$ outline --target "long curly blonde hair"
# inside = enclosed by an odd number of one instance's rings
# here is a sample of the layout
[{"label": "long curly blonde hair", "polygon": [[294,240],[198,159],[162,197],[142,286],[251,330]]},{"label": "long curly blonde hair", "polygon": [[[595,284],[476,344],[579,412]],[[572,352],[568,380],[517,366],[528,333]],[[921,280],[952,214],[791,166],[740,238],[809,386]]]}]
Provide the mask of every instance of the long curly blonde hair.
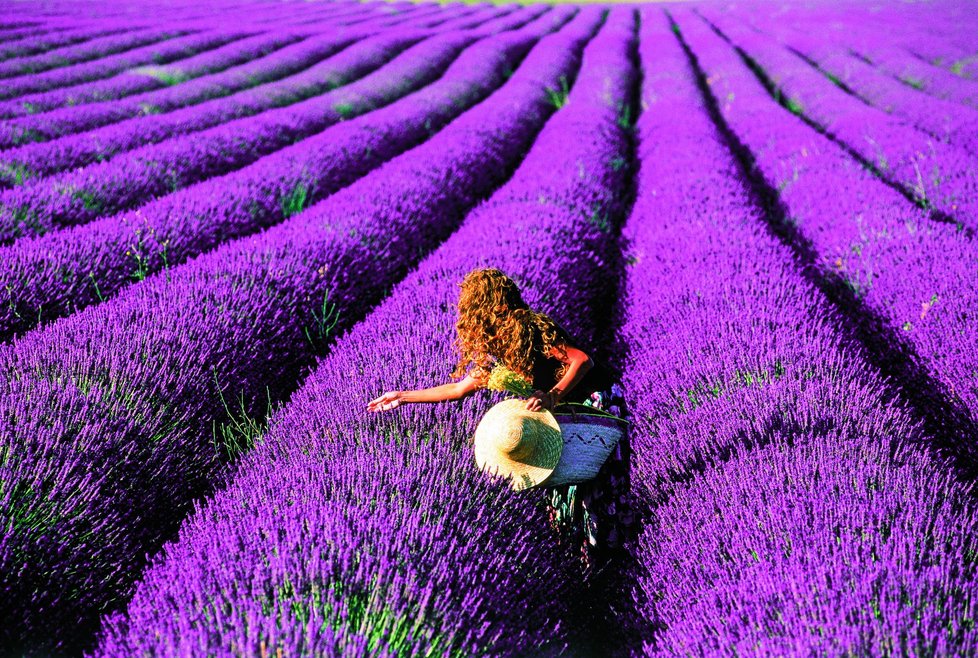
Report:
[{"label": "long curly blonde hair", "polygon": [[[499,269],[485,268],[469,271],[460,284],[461,289],[458,305],[457,336],[454,344],[461,356],[452,376],[459,378],[470,372],[479,382],[485,382],[491,369],[493,359],[532,382],[533,366],[536,357],[549,354],[554,348],[566,358],[565,346],[570,343],[567,334],[549,316],[531,310],[523,299],[517,284]],[[566,364],[560,367],[556,375],[559,380],[566,371]]]}]

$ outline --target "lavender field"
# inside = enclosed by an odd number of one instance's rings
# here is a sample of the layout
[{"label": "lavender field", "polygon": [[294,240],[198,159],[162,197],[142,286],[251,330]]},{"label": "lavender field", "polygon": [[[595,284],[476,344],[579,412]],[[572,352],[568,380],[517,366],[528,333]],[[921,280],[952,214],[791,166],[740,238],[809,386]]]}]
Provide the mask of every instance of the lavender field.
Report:
[{"label": "lavender field", "polygon": [[[0,1],[0,656],[978,656],[978,129],[978,11],[966,0],[865,3],[709,0],[644,4],[489,4],[272,0]],[[596,579],[550,528],[541,490],[515,491],[477,470],[469,440],[492,395],[369,415],[365,402],[382,393],[445,382],[452,369],[458,281],[474,267],[500,267],[522,284],[530,305],[548,313],[619,374],[631,414],[631,486],[639,517],[639,537]]]}]

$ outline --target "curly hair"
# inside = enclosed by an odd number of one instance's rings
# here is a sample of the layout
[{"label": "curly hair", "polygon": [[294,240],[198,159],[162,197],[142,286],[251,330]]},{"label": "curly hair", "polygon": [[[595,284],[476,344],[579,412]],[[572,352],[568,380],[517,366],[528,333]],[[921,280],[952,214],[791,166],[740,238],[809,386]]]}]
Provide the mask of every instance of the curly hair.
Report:
[{"label": "curly hair", "polygon": [[[537,356],[549,354],[554,348],[566,358],[565,346],[571,341],[565,331],[548,316],[531,310],[523,299],[517,284],[499,269],[486,268],[470,271],[460,283],[461,291],[458,303],[457,335],[455,345],[461,356],[453,374],[457,379],[470,372],[480,383],[486,380],[494,359],[532,382],[534,361]],[[564,375],[567,367],[564,363],[557,372],[558,379]]]}]

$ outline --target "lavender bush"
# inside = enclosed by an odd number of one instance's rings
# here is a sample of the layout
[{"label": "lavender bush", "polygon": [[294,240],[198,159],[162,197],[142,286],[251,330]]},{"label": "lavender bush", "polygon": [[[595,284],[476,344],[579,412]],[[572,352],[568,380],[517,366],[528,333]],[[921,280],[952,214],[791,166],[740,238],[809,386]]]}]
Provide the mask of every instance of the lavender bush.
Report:
[{"label": "lavender bush", "polygon": [[[959,455],[970,471],[977,463],[974,423],[978,414],[978,334],[971,329],[973,309],[978,308],[978,287],[973,266],[978,262],[973,237],[951,225],[937,222],[880,181],[837,146],[786,113],[772,101],[758,81],[710,29],[693,24],[687,29],[708,76],[717,77],[715,99],[731,98],[722,104],[722,113],[738,137],[753,154],[754,165],[782,204],[785,224],[796,233],[797,250],[811,252],[809,258],[824,284],[848,313],[854,315],[877,353],[876,359],[913,390],[936,433],[944,434],[949,450]],[[826,189],[846,190],[845,194],[826,194]]]},{"label": "lavender bush", "polygon": [[[8,5],[0,20],[0,543],[0,655],[494,656],[781,655],[936,656],[978,654],[975,477],[978,473],[978,304],[976,239],[978,14],[961,0],[920,3],[671,3],[643,8],[282,0],[49,0]],[[553,315],[588,352],[620,373],[631,415],[631,503],[618,513],[637,517],[638,532],[597,571],[582,568],[576,547],[550,528],[542,491],[516,492],[476,470],[468,437],[498,393],[368,415],[364,403],[383,392],[444,382],[451,369],[456,283],[471,267],[499,266],[522,282],[532,305]]]},{"label": "lavender bush", "polygon": [[978,229],[978,207],[974,203],[978,196],[978,165],[969,152],[935,141],[932,136],[913,130],[908,124],[864,103],[843,91],[798,56],[752,31],[740,27],[723,17],[716,24],[754,63],[760,73],[793,112],[808,118],[825,131],[836,137],[866,163],[925,207],[933,207],[963,225]]},{"label": "lavender bush", "polygon": [[[104,219],[73,230],[58,232],[33,240],[21,240],[0,251],[0,287],[6,291],[6,306],[0,306],[0,337],[6,338],[44,322],[112,297],[120,289],[162,269],[170,268],[225,241],[272,225],[317,202],[402,151],[418,143],[502,82],[505,71],[512,70],[534,41],[566,19],[566,12],[556,12],[512,34],[497,37],[464,52],[439,80],[388,107],[347,122],[265,158],[235,174],[220,177],[164,197],[130,213]],[[443,41],[441,50],[427,49],[426,61],[450,56],[476,36],[460,35]]]},{"label": "lavender bush", "polygon": [[[693,16],[680,19],[683,43],[676,39],[667,20],[647,15],[642,40],[645,112],[638,121],[640,168],[635,206],[625,229],[630,242],[624,339],[629,347],[624,372],[635,422],[635,481],[647,505],[647,521],[636,555],[633,621],[645,642],[627,652],[654,655],[762,654],[940,655],[971,652],[978,638],[966,621],[974,616],[975,507],[969,489],[950,472],[897,392],[874,368],[864,348],[848,333],[844,318],[812,283],[794,252],[765,226],[766,216],[711,115],[741,101],[743,89],[726,94],[730,71],[710,67],[713,53],[705,27]],[[703,66],[702,86],[711,96],[703,98],[693,65]],[[691,64],[680,44],[687,44],[696,58]],[[751,125],[758,127],[766,120],[754,115]]]},{"label": "lavender bush", "polygon": [[392,58],[428,35],[410,29],[363,40],[332,58],[328,67],[321,67],[316,74],[332,73],[320,86],[340,88],[293,105],[225,123],[191,135],[181,136],[129,151],[125,155],[0,193],[0,244],[22,235],[38,235],[63,226],[82,224],[176,190],[200,180],[237,169],[287,145],[314,134],[338,122],[386,104],[435,79],[447,63],[445,55],[438,56],[438,51],[458,52],[442,41],[427,43],[409,57]]},{"label": "lavender bush", "polygon": [[[25,447],[69,442],[78,453],[94,458],[102,446],[119,446],[119,457],[104,460],[105,476],[94,478],[89,460],[57,460],[44,466],[24,450],[5,455],[3,480],[23,484],[4,491],[1,562],[11,610],[3,615],[14,642],[35,646],[83,638],[88,625],[54,624],[55,619],[93,621],[97,612],[123,595],[144,556],[172,531],[195,497],[212,486],[225,458],[246,447],[213,445],[215,424],[232,422],[228,410],[254,417],[271,401],[282,398],[334,332],[350,326],[425,253],[451,234],[466,210],[506,178],[554,107],[547,92],[573,76],[582,44],[601,18],[598,10],[580,13],[558,36],[544,38],[500,90],[450,124],[433,139],[390,162],[356,184],[266,233],[239,241],[143,283],[109,303],[87,309],[0,350],[0,376],[5,391],[32,377],[43,383],[17,399],[40,419],[62,407],[80,393],[101,406],[100,417],[120,419],[118,435],[99,434],[99,443],[79,443],[53,426],[53,433],[18,437],[19,424],[4,424],[4,445]],[[50,519],[86,517],[96,508],[116,533],[90,534],[84,526],[50,523]],[[34,496],[39,480],[55,490],[49,497]],[[91,576],[82,584],[72,577],[80,570]],[[441,185],[449,174],[457,181],[453,186]],[[96,480],[107,484],[88,488]]]},{"label": "lavender bush", "polygon": [[[439,654],[552,655],[592,630],[575,617],[575,604],[588,596],[572,553],[557,545],[538,497],[517,494],[477,472],[467,440],[490,399],[475,399],[459,405],[402,407],[386,417],[366,416],[362,405],[381,390],[426,386],[451,369],[457,283],[473,266],[498,265],[522,282],[534,306],[553,314],[590,349],[606,335],[608,280],[618,247],[616,234],[628,200],[630,149],[623,122],[635,73],[630,56],[635,12],[617,8],[584,52],[581,71],[564,105],[549,121],[512,179],[468,216],[460,229],[389,295],[382,305],[337,343],[286,408],[274,417],[267,438],[248,456],[235,480],[194,516],[140,586],[126,616],[112,620],[96,656],[199,650],[207,652],[280,650],[287,655],[330,651],[341,637],[340,653],[358,653],[356,641],[405,655]],[[222,629],[211,622],[204,600],[235,620]],[[231,550],[236,559],[216,562],[209,556]],[[337,629],[328,637],[316,637],[319,626]],[[273,509],[287,509],[288,519],[276,518]],[[296,475],[286,478],[268,477],[277,471]],[[578,137],[571,145],[564,140],[570,130]]]}]

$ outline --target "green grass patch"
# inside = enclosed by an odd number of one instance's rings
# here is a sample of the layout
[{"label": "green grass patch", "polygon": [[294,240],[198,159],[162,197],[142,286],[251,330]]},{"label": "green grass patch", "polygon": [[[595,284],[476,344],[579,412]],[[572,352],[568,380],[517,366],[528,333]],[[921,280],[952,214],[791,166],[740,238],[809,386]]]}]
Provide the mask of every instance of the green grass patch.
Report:
[{"label": "green grass patch", "polygon": [[180,70],[169,67],[155,67],[147,66],[135,70],[134,73],[147,76],[155,79],[167,86],[172,86],[188,80],[188,76]]},{"label": "green grass patch", "polygon": [[793,98],[788,98],[785,104],[788,110],[800,117],[803,113],[803,108],[801,104],[797,99]]},{"label": "green grass patch", "polygon": [[227,417],[222,421],[212,420],[212,442],[217,453],[224,459],[234,462],[261,442],[267,428],[266,420],[274,410],[275,406],[272,401],[269,389],[266,386],[266,408],[263,416],[250,413],[242,392],[238,397],[233,409],[228,403],[217,381],[216,372],[213,372],[219,400]]},{"label": "green grass patch", "polygon": [[922,79],[907,75],[908,76],[901,76],[899,79],[906,84],[918,90],[923,90],[926,85],[925,81]]},{"label": "green grass patch", "polygon": [[5,164],[0,167],[0,177],[11,182],[16,186],[21,186],[30,175],[30,170],[24,163],[16,163],[14,164]]},{"label": "green grass patch", "polygon": [[558,89],[554,89],[550,87],[546,88],[549,102],[558,110],[567,104],[569,97],[569,84],[566,75],[560,75],[560,85]]},{"label": "green grass patch", "polygon": [[281,207],[284,219],[287,219],[301,212],[305,209],[308,198],[308,188],[304,183],[300,183],[292,189],[290,193],[284,196],[281,201]]},{"label": "green grass patch", "polygon": [[338,102],[333,105],[333,110],[344,119],[349,119],[354,115],[355,105],[349,102]]}]

